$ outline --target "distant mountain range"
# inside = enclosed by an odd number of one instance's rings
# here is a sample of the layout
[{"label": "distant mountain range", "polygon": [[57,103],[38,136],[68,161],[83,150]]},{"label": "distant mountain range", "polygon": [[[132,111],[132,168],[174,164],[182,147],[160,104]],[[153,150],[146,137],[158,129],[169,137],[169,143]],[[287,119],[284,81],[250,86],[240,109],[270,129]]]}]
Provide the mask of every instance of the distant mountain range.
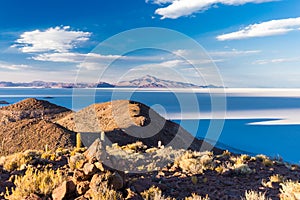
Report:
[{"label": "distant mountain range", "polygon": [[73,83],[53,82],[35,81],[27,83],[20,83],[8,82],[0,81],[0,87],[23,87],[46,88],[116,88],[114,87],[121,88],[157,88],[218,88],[218,86],[210,85],[205,86],[201,86],[189,83],[180,82],[160,79],[156,77],[148,75],[146,75],[146,76],[128,81],[122,81],[118,83],[114,84],[106,83],[108,82],[90,83]]}]

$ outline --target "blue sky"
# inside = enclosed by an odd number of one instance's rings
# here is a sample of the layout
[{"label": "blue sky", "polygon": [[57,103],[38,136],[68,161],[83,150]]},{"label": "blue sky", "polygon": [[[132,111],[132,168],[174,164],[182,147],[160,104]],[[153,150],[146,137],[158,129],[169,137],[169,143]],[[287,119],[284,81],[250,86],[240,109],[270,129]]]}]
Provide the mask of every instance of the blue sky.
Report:
[{"label": "blue sky", "polygon": [[[38,1],[4,0],[0,2],[0,81],[28,82],[36,80],[74,82],[77,76],[78,70],[87,72],[80,80],[88,82],[95,80],[92,76],[98,77],[97,72],[105,65],[116,59],[101,80],[113,83],[125,79],[130,79],[147,74],[151,74],[165,79],[184,80],[195,83],[214,83],[214,80],[205,81],[210,78],[205,76],[206,59],[210,58],[217,66],[225,86],[230,87],[300,87],[300,12],[300,0],[169,0],[141,0],[121,1],[117,0],[105,1],[100,0],[72,1],[67,0],[63,1],[54,0],[42,2]],[[180,32],[197,41],[204,49],[208,56],[198,56],[192,51],[186,51],[175,45],[172,51],[168,52],[152,49],[147,49],[130,52],[126,55],[113,54],[96,48],[98,44],[120,32],[141,27],[157,27],[166,28]],[[195,75],[195,71],[191,71],[191,61],[184,58],[192,53],[202,65],[199,69],[204,76]],[[170,46],[179,41],[167,41],[165,46]],[[128,43],[120,41],[124,46]]]}]

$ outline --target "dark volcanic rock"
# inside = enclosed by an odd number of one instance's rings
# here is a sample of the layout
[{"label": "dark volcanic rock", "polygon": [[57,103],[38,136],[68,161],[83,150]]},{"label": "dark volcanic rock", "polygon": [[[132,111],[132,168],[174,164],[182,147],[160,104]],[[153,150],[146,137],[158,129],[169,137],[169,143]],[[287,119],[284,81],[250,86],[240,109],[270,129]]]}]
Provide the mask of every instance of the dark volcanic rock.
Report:
[{"label": "dark volcanic rock", "polygon": [[9,102],[5,101],[2,100],[1,102],[0,100],[0,104],[9,104]]}]

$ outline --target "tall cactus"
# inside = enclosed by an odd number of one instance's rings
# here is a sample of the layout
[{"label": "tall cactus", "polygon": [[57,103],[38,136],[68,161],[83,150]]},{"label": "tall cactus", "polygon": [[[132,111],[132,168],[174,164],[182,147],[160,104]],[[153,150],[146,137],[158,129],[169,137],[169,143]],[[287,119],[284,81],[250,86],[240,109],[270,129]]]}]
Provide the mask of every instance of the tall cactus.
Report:
[{"label": "tall cactus", "polygon": [[82,144],[81,138],[81,134],[79,133],[77,133],[76,136],[76,148],[81,148]]}]

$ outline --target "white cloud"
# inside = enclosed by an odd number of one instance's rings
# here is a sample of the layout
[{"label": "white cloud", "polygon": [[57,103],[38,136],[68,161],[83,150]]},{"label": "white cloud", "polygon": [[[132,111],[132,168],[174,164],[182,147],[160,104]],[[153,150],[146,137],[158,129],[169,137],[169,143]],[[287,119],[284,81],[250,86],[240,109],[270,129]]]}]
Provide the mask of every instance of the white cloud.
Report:
[{"label": "white cloud", "polygon": [[272,64],[285,63],[294,62],[298,62],[300,61],[300,57],[295,57],[297,58],[279,58],[273,59],[257,60],[252,63],[255,64],[264,65],[267,64]]},{"label": "white cloud", "polygon": [[146,3],[150,3],[162,5],[162,4],[171,3],[175,1],[176,0],[146,0]]},{"label": "white cloud", "polygon": [[87,60],[87,62],[95,61],[94,62],[98,61],[101,62],[107,61],[106,62],[121,58],[123,58],[123,56],[115,55],[104,55],[93,53],[81,54],[83,53],[76,53],[66,52],[64,53],[47,53],[36,55],[38,56],[33,56],[32,59],[40,61],[62,62],[78,63],[83,62],[86,60]]},{"label": "white cloud", "polygon": [[225,57],[240,56],[252,54],[257,54],[261,52],[260,50],[241,50],[233,49],[230,51],[212,51],[208,52],[209,55],[215,57]]},{"label": "white cloud", "polygon": [[176,19],[183,16],[188,16],[196,12],[199,12],[204,11],[210,8],[211,7],[215,7],[219,4],[229,5],[234,6],[242,5],[248,3],[260,3],[276,1],[278,0],[152,0],[148,0],[145,2],[150,2],[156,4],[162,5],[163,4],[169,4],[168,6],[161,8],[157,9],[154,14],[162,15],[161,19],[167,18]]},{"label": "white cloud", "polygon": [[[215,62],[223,62],[225,58],[232,57],[244,56],[253,54],[257,54],[261,52],[260,50],[244,50],[230,49],[232,50],[220,51],[209,51],[205,53],[209,56],[207,56],[205,57],[204,55],[202,59],[198,59],[188,60],[190,63],[197,64],[203,64]],[[199,57],[199,55],[195,54],[195,56],[193,51],[183,50],[184,49],[179,49],[177,50],[172,52],[172,53],[182,57],[184,58],[188,55],[192,55],[195,58]],[[214,58],[219,58],[217,59],[210,59],[209,55],[210,56]]]},{"label": "white cloud", "polygon": [[97,71],[102,70],[106,67],[108,67],[105,64],[93,62],[81,62],[83,63],[79,63],[77,66],[77,68],[85,71]]},{"label": "white cloud", "polygon": [[189,64],[183,60],[175,59],[176,60],[171,60],[165,61],[158,63],[151,63],[140,65],[130,70],[133,71],[142,71],[155,69],[172,68],[180,67],[184,65],[185,65]]},{"label": "white cloud", "polygon": [[18,47],[22,52],[26,53],[49,52],[47,51],[60,52],[67,52],[72,49],[76,47],[77,44],[88,40],[91,34],[90,32],[76,31],[70,30],[70,26],[58,27],[58,26],[53,28],[49,28],[45,31],[37,30],[26,32],[20,35],[20,37],[12,47]]},{"label": "white cloud", "polygon": [[285,34],[292,31],[299,31],[300,29],[300,17],[296,18],[290,18],[277,20],[273,20],[256,24],[253,24],[246,27],[238,31],[230,33],[217,36],[217,39],[221,41],[227,40],[246,39],[244,38],[262,37],[276,35],[280,35]]},{"label": "white cloud", "polygon": [[181,60],[168,60],[170,61],[165,61],[157,64],[153,66],[160,67],[169,67],[167,68],[182,66],[180,65],[187,64],[185,61]]},{"label": "white cloud", "polygon": [[3,69],[7,71],[14,71],[25,70],[34,69],[31,66],[22,64],[12,64],[4,63],[0,63],[0,69]]}]

